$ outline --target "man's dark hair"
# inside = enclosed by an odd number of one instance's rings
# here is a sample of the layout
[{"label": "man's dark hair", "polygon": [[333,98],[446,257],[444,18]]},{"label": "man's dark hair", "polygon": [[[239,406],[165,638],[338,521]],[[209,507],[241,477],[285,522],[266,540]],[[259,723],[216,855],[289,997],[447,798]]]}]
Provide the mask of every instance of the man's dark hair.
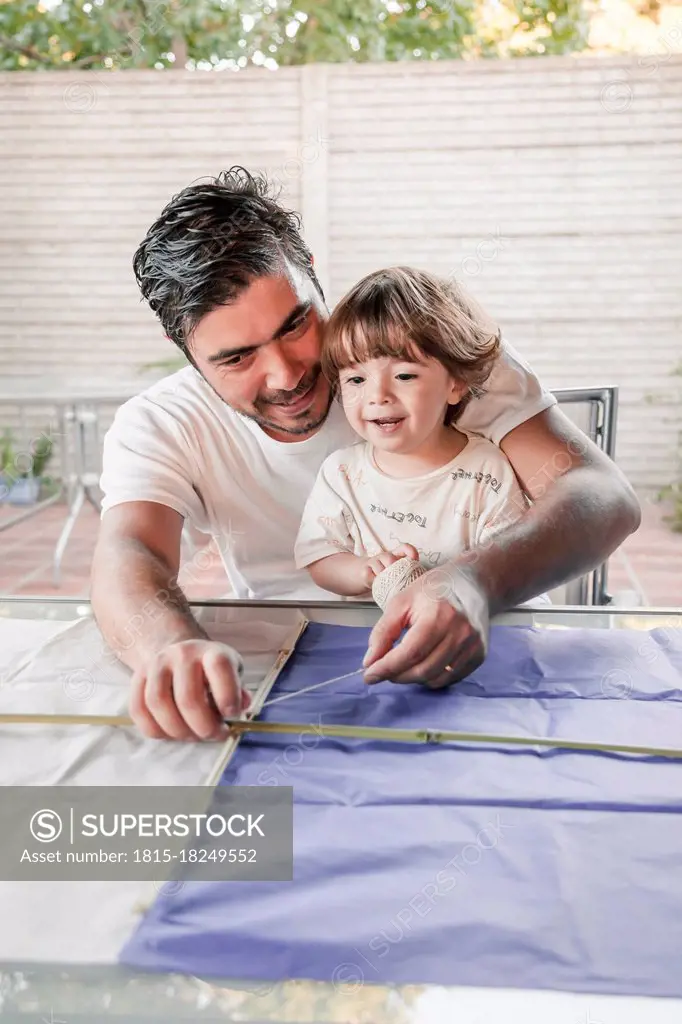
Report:
[{"label": "man's dark hair", "polygon": [[285,261],[308,276],[322,294],[313,268],[312,255],[300,234],[300,217],[280,205],[273,185],[263,175],[253,175],[239,165],[206,182],[189,186],[173,197],[150,229],[134,255],[133,266],[137,282],[143,296],[159,319],[167,336],[187,354],[189,340],[199,321],[218,306],[230,303],[256,278],[283,271]]}]

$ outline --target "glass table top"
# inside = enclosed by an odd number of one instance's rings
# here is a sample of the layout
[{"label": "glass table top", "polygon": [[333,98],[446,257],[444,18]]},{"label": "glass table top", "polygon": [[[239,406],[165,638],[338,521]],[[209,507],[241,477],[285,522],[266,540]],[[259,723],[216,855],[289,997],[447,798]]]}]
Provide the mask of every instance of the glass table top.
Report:
[{"label": "glass table top", "polygon": [[[351,986],[294,979],[276,984],[204,979],[174,975],[148,975],[113,966],[69,968],[58,964],[0,964],[0,1014],[5,1020],[25,1024],[31,1021],[96,1022],[111,1017],[121,1022],[217,1021],[274,1022],[293,1024],[426,1024],[456,1020],[461,1024],[507,1024],[518,1019],[530,1024],[549,1019],[574,1023],[580,1020],[618,1020],[620,1024],[635,1024],[641,1011],[623,999],[604,1005],[593,995],[587,1010],[576,996],[554,993],[514,993],[508,996],[490,991],[490,1003],[482,990],[432,989],[426,986]],[[494,623],[533,625],[542,628],[682,628],[682,609],[545,606],[515,609],[497,617]],[[324,601],[311,603],[238,601],[204,601],[191,604],[197,615],[249,617],[257,610],[262,619],[270,608],[274,616],[301,611],[309,620],[370,627],[380,618],[380,610],[371,602]],[[44,622],[67,622],[92,615],[88,602],[79,598],[0,598],[0,632],[5,620],[36,620]],[[668,1024],[682,1019],[682,1005],[675,1000],[646,1001],[646,1018],[652,1024]],[[512,1009],[511,999],[520,999],[518,1011]]]},{"label": "glass table top", "polygon": [[[512,609],[499,615],[492,621],[496,624],[532,624],[538,626],[557,626],[591,628],[633,628],[648,629],[668,626],[673,628],[682,626],[682,606],[675,608],[643,607],[591,606],[542,605],[535,607],[524,606]],[[228,610],[231,618],[242,614],[247,621],[253,611],[258,610],[260,618],[267,618],[263,610],[298,610],[311,621],[332,622],[340,624],[371,626],[380,618],[381,612],[374,602],[358,601],[316,601],[312,602],[237,600],[207,600],[190,602],[195,612],[211,610],[211,615],[220,615],[220,609]],[[92,614],[89,602],[81,598],[0,597],[0,622],[4,619],[35,619],[45,621],[72,621]]]}]

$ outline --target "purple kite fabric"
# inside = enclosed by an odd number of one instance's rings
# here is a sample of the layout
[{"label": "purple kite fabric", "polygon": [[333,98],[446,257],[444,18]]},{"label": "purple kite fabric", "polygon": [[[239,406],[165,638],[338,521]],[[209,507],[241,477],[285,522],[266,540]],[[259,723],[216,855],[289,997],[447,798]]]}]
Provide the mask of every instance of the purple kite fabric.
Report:
[{"label": "purple kite fabric", "polygon": [[[620,994],[682,997],[682,761],[537,748],[447,747],[251,734],[244,737],[220,785],[292,785],[294,793],[294,881],[286,882],[187,883],[179,892],[158,898],[122,951],[121,963],[138,969],[247,980],[316,979],[350,992],[361,983],[400,983],[528,988]],[[369,688],[359,675],[266,709],[263,719],[315,723],[358,723],[387,727],[427,727],[669,747],[682,747],[682,630],[543,629],[493,626],[489,657],[467,680],[445,691],[382,682]],[[310,624],[272,694],[278,695],[360,667],[369,632],[366,628]]]}]

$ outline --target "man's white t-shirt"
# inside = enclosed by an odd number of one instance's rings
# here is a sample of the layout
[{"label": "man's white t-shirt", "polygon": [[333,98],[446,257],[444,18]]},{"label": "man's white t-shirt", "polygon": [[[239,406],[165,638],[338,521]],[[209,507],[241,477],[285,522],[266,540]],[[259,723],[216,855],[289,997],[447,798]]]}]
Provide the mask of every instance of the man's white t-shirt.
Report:
[{"label": "man's white t-shirt", "polygon": [[[101,481],[103,514],[116,505],[137,501],[157,502],[174,509],[199,530],[213,537],[221,554],[233,595],[237,598],[309,600],[330,598],[329,593],[315,586],[306,570],[295,568],[294,547],[304,508],[322,463],[332,452],[359,441],[336,400],[326,421],[314,437],[290,443],[272,440],[255,422],[227,407],[191,365],[155,384],[120,407],[105,438]],[[487,394],[470,402],[456,425],[465,432],[480,434],[496,444],[513,428],[556,403],[527,365],[506,342],[487,384]]]},{"label": "man's white t-shirt", "polygon": [[509,462],[498,447],[485,438],[471,436],[460,454],[441,467],[411,478],[395,478],[384,473],[376,463],[372,446],[363,441],[335,452],[325,460],[306,503],[295,547],[296,566],[303,568],[322,558],[342,552],[371,557],[382,551],[392,551],[399,543],[411,543],[417,550],[423,567],[433,568],[453,559],[465,550],[480,544],[522,516],[528,504]]}]

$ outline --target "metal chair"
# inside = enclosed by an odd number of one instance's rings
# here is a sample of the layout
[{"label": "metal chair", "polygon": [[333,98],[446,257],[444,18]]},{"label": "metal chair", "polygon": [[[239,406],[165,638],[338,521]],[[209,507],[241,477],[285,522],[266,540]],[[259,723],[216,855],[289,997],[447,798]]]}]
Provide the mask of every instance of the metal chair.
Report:
[{"label": "metal chair", "polygon": [[[603,451],[611,458],[615,459],[618,402],[618,386],[598,387],[558,389],[552,390],[560,406],[577,426]],[[607,590],[608,560],[588,574],[564,585],[562,603],[574,605],[609,605],[613,599]]]}]

